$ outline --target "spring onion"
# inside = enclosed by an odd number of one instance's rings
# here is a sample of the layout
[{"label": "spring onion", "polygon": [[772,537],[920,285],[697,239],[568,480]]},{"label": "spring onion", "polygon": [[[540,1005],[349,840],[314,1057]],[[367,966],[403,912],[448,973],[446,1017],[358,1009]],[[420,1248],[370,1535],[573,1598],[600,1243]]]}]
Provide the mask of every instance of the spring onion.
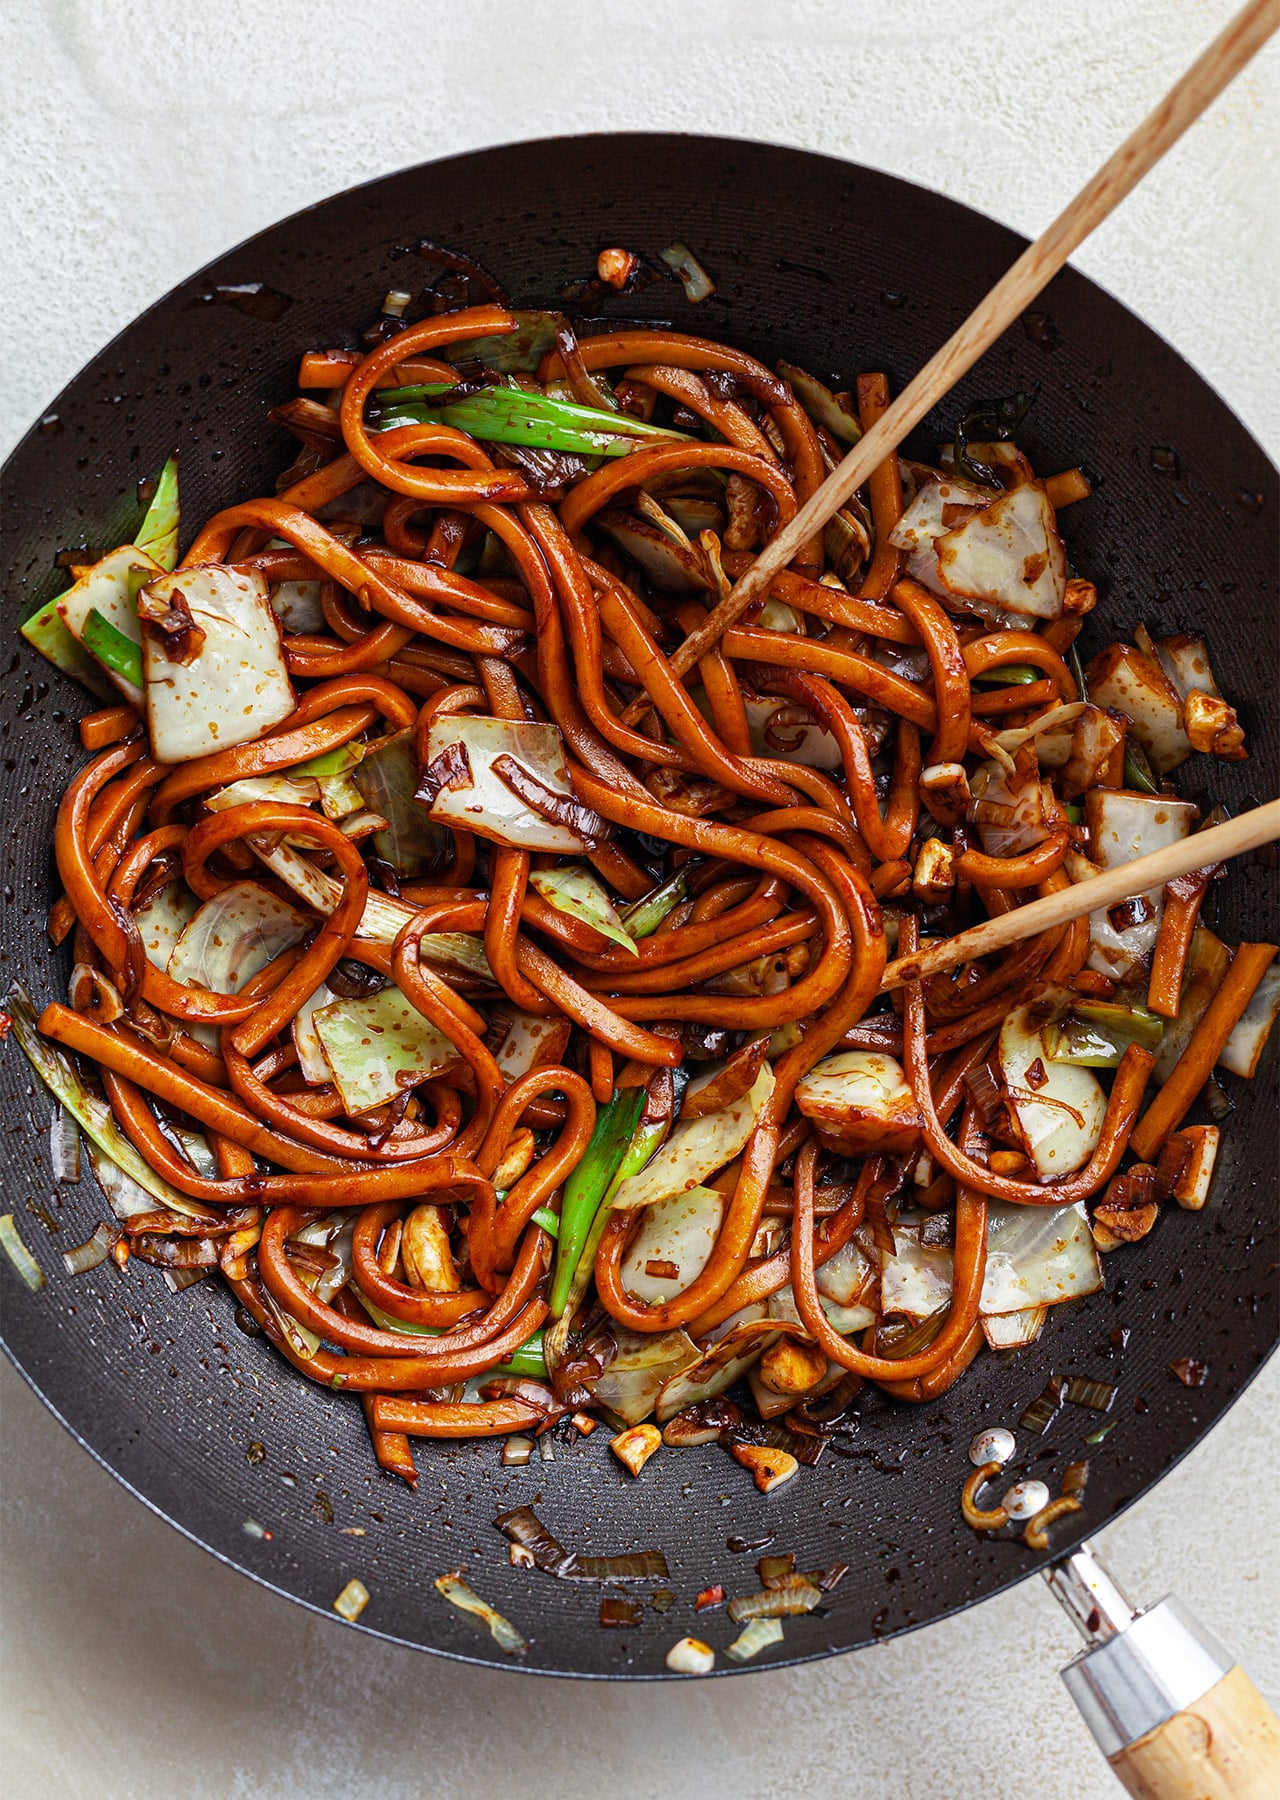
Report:
[{"label": "spring onion", "polygon": [[630,1144],[645,1101],[645,1089],[639,1087],[620,1091],[597,1114],[592,1135],[584,1155],[565,1183],[551,1296],[551,1314],[555,1320],[564,1315],[577,1267],[594,1219]]},{"label": "spring onion", "polygon": [[1042,679],[1041,671],[1028,664],[1011,664],[989,669],[973,677],[973,686],[996,687],[1017,685],[1029,685]]},{"label": "spring onion", "polygon": [[490,387],[451,404],[432,407],[428,402],[448,393],[450,384],[433,383],[383,391],[377,395],[379,410],[378,427],[383,430],[414,423],[451,425],[482,440],[596,456],[623,456],[642,443],[688,441],[687,434],[653,426],[629,415],[608,412],[515,387]]},{"label": "spring onion", "polygon": [[666,881],[624,909],[621,915],[622,921],[631,937],[637,940],[652,934],[684,899],[687,892],[687,872],[682,868]]},{"label": "spring onion", "polygon": [[454,1571],[436,1578],[434,1585],[439,1593],[451,1604],[460,1610],[478,1617],[484,1621],[495,1641],[504,1652],[511,1655],[524,1655],[529,1649],[528,1642],[505,1617],[477,1595],[461,1577],[460,1572]]},{"label": "spring onion", "polygon": [[553,1239],[558,1238],[560,1229],[560,1221],[559,1216],[546,1206],[538,1206],[531,1216],[533,1221],[542,1227]]},{"label": "spring onion", "polygon": [[1124,756],[1124,783],[1128,789],[1152,795],[1159,794],[1159,788],[1146,754],[1141,745],[1130,735],[1126,735]]},{"label": "spring onion", "polygon": [[141,646],[121,633],[98,609],[91,609],[85,621],[82,637],[84,647],[106,668],[141,688],[143,684],[143,663]]},{"label": "spring onion", "polygon": [[45,1276],[20,1236],[12,1214],[5,1214],[0,1219],[0,1246],[24,1283],[31,1292],[38,1292],[45,1284]]},{"label": "spring onion", "polygon": [[1082,660],[1077,643],[1073,642],[1069,647],[1067,659],[1077,690],[1077,698],[1082,702],[1089,702],[1089,693]]}]

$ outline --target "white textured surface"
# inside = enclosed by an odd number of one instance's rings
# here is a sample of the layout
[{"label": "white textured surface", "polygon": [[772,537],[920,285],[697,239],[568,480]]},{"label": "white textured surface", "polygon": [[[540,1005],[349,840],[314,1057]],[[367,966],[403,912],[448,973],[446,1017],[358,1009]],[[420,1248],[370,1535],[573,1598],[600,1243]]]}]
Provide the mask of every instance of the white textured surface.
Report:
[{"label": "white textured surface", "polygon": [[[378,0],[222,0],[161,9],[151,0],[27,0],[0,21],[6,104],[0,127],[0,449],[6,449],[90,354],[142,307],[214,254],[300,205],[395,166],[499,140],[614,127],[698,129],[795,143],[882,167],[945,192],[1034,233],[1234,10],[1229,0],[965,0],[590,0]],[[286,1605],[213,1562],[147,1513],[72,1445],[6,1367],[0,1385],[4,1422],[4,1791],[27,1800],[274,1800],[278,1797],[470,1800],[516,1786],[539,1795],[762,1800],[850,1793],[920,1800],[963,1792],[1041,1800],[1100,1800],[1117,1791],[1056,1681],[1073,1636],[1037,1583],[884,1648],[812,1668],[708,1686],[586,1688],[463,1669],[379,1645]],[[1280,446],[1276,289],[1278,50],[1274,45],[1076,259],[1187,354],[1275,453]],[[1272,1366],[1200,1449],[1102,1539],[1119,1572],[1147,1600],[1173,1586],[1234,1648],[1274,1700],[1280,1693],[1278,1366]],[[360,19],[376,20],[383,50],[362,54]]]}]

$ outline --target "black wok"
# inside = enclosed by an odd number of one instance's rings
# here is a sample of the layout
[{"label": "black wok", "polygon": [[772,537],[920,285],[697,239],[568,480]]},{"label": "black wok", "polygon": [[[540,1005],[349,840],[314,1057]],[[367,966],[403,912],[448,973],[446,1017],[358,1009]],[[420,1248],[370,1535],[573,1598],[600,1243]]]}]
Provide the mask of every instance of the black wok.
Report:
[{"label": "black wok", "polygon": [[[978,1540],[962,1523],[957,1501],[975,1428],[1015,1420],[1052,1371],[1118,1382],[1113,1431],[1088,1453],[1093,1473],[1079,1533],[1096,1530],[1150,1487],[1209,1429],[1258,1368],[1277,1340],[1274,1051],[1254,1083],[1236,1082],[1213,1199],[1202,1215],[1168,1209],[1149,1239],[1108,1259],[1106,1291],[1053,1313],[1037,1345],[1011,1356],[983,1355],[954,1390],[930,1406],[867,1401],[850,1458],[831,1455],[768,1498],[716,1448],[665,1454],[633,1481],[596,1436],[524,1470],[502,1470],[493,1443],[419,1447],[418,1493],[375,1470],[358,1405],[305,1384],[263,1343],[237,1331],[230,1296],[211,1281],[171,1296],[152,1269],[66,1278],[58,1255],[107,1213],[90,1177],[55,1194],[47,1156],[49,1104],[13,1045],[2,1054],[4,1200],[50,1278],[34,1296],[3,1266],[5,1348],[26,1377],[78,1439],[143,1500],[221,1558],[300,1602],[326,1611],[352,1573],[372,1590],[361,1627],[459,1659],[504,1661],[482,1628],[438,1599],[431,1578],[456,1565],[533,1640],[524,1668],[595,1676],[658,1676],[669,1644],[693,1626],[692,1595],[714,1581],[739,1594],[755,1587],[754,1554],[732,1554],[726,1540],[767,1535],[804,1568],[843,1559],[851,1569],[820,1615],[796,1621],[763,1665],[820,1657],[930,1622],[1023,1578],[1043,1561],[1018,1543]],[[682,236],[717,276],[718,294],[695,309],[670,282],[591,305],[600,316],[666,320],[848,381],[859,369],[886,368],[896,388],[948,334],[1024,245],[1015,235],[948,200],[865,169],[790,150],[721,140],[640,135],[551,140],[462,156],[390,176],[317,205],[230,252],[147,311],[70,384],[14,453],[3,474],[4,762],[8,808],[4,982],[17,975],[40,1001],[60,994],[66,974],[44,937],[56,800],[81,755],[74,726],[85,698],[16,639],[16,622],[64,578],[53,559],[64,546],[113,544],[135,522],[135,483],[180,447],[186,531],[232,499],[269,492],[293,448],[265,415],[289,391],[302,349],[356,340],[390,286],[423,286],[434,271],[399,254],[424,236],[467,251],[508,284],[516,304],[552,302],[613,242],[653,253]],[[1223,767],[1198,758],[1181,780],[1236,810],[1277,790],[1275,470],[1229,410],[1165,342],[1092,283],[1070,270],[1054,280],[1036,317],[1011,330],[918,434],[930,449],[974,401],[1038,383],[1041,395],[1021,436],[1040,469],[1087,463],[1098,491],[1064,517],[1070,557],[1104,595],[1086,650],[1138,623],[1208,631],[1219,678],[1246,722],[1253,760]],[[661,1547],[678,1603],[627,1631],[598,1627],[599,1588],[510,1569],[494,1513],[528,1500],[565,1544],[595,1553]],[[1259,858],[1219,889],[1217,929],[1229,939],[1274,936],[1276,874]],[[1022,1436],[1023,1453],[1053,1447],[1033,1471],[1053,1476],[1081,1447],[1097,1416],[1067,1407],[1043,1443]],[[272,321],[202,297],[236,283],[264,283],[292,302]],[[1167,1364],[1190,1354],[1209,1364],[1203,1386],[1183,1387]],[[731,1632],[714,1614],[698,1630],[722,1646]],[[246,1534],[246,1519],[271,1529],[269,1541]]]}]

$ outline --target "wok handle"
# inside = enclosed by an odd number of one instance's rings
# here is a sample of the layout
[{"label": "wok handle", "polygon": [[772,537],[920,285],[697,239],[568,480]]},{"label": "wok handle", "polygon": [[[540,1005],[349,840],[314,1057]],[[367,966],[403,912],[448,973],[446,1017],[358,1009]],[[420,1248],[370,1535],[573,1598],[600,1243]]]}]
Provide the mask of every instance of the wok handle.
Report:
[{"label": "wok handle", "polygon": [[1124,1788],[1138,1800],[1273,1800],[1280,1791],[1280,1722],[1238,1663],[1206,1694],[1108,1760]]},{"label": "wok handle", "polygon": [[1173,1595],[1142,1611],[1135,1610],[1088,1542],[1045,1571],[1049,1584],[1089,1646],[1062,1671],[1063,1680],[1122,1785],[1137,1800],[1274,1800],[1280,1793],[1280,1722],[1236,1661]]}]

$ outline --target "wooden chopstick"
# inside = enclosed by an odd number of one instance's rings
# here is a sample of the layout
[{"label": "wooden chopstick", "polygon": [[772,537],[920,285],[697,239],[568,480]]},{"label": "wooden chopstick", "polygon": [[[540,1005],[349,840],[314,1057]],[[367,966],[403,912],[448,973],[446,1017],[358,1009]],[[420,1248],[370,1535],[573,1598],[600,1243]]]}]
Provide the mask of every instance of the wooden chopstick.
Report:
[{"label": "wooden chopstick", "polygon": [[986,955],[1037,934],[1161,886],[1176,877],[1223,862],[1280,837],[1280,800],[1274,800],[1158,851],[1147,854],[1061,892],[1045,896],[889,964],[880,987],[884,992]]},{"label": "wooden chopstick", "polygon": [[1251,0],[1039,238],[1017,260],[950,339],[917,374],[888,409],[771,542],[697,630],[686,637],[670,659],[674,674],[682,677],[694,667],[812,536],[819,532],[871,473],[1009,326],[1064,265],[1071,254],[1116,207],[1246,65],[1280,25],[1278,0]]}]

